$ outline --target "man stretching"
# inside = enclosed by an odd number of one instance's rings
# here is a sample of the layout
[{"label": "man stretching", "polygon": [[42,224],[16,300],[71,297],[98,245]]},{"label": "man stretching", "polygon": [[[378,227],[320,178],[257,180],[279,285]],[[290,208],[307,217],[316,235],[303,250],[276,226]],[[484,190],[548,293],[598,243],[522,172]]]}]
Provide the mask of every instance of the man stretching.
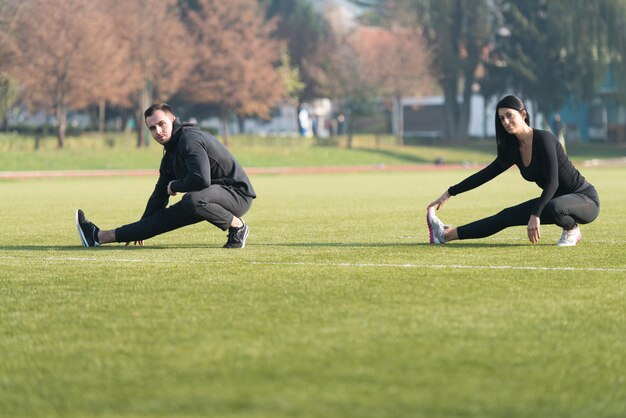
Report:
[{"label": "man stretching", "polygon": [[[169,105],[161,103],[150,106],[144,113],[146,124],[153,138],[165,148],[159,171],[159,178],[142,216],[139,221],[110,230],[102,230],[87,219],[81,209],[76,210],[76,223],[83,247],[92,247],[114,242],[133,242],[137,245],[143,245],[144,240],[160,234],[203,221],[207,221],[225,231],[229,231],[225,248],[244,248],[250,229],[241,217],[248,211],[256,195],[248,178],[242,167],[230,152],[214,137],[205,133],[192,124],[180,122]],[[169,196],[175,196],[178,192],[185,193],[179,202],[168,207]]]}]

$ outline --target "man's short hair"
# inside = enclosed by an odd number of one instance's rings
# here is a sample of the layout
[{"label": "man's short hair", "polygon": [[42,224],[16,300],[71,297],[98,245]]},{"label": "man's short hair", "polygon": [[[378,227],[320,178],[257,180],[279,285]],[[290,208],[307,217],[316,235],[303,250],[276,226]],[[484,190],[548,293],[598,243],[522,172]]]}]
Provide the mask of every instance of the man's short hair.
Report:
[{"label": "man's short hair", "polygon": [[156,111],[160,110],[166,113],[168,113],[175,116],[175,115],[171,106],[164,102],[156,104],[153,104],[145,110],[144,115],[144,120],[153,115]]}]

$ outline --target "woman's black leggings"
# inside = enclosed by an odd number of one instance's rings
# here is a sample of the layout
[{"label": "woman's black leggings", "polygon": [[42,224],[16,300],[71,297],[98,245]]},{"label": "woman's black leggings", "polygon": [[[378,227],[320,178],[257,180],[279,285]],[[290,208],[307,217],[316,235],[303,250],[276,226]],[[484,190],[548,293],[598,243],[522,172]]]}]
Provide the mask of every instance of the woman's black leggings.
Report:
[{"label": "woman's black leggings", "polygon": [[[588,224],[597,218],[600,206],[597,192],[593,186],[589,186],[574,193],[555,197],[545,206],[540,218],[542,224],[556,224],[564,229],[568,230],[579,224]],[[471,239],[488,237],[508,227],[528,225],[531,213],[539,198],[536,198],[515,206],[507,208],[495,215],[458,227],[457,232],[460,239]]]}]

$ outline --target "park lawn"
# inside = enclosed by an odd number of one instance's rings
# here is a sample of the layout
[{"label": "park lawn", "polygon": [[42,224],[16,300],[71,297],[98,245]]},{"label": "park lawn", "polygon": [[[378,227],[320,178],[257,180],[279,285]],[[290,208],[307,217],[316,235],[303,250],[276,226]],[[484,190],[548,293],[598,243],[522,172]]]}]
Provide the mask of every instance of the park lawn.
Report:
[{"label": "park lawn", "polygon": [[[424,140],[413,146],[396,146],[392,136],[376,137],[372,135],[359,135],[354,138],[353,149],[346,148],[346,137],[333,140],[323,140],[283,137],[238,136],[231,137],[229,148],[246,168],[283,167],[350,166],[363,166],[431,164],[438,160],[451,164],[483,164],[492,161],[495,155],[495,140],[475,140],[462,145],[434,140]],[[157,169],[164,149],[152,141],[148,147],[137,149],[133,135],[125,134],[85,134],[81,136],[67,138],[65,149],[58,149],[54,137],[48,137],[41,141],[39,149],[34,150],[34,139],[26,136],[0,134],[0,171],[116,169]],[[626,147],[619,144],[572,144],[567,148],[571,159],[577,163],[593,159],[626,158]]]},{"label": "park lawn", "polygon": [[[450,163],[485,162],[491,159],[495,148],[491,144],[485,143],[462,147],[438,146],[431,145],[399,147],[393,144],[393,138],[386,137],[378,142],[372,137],[364,135],[355,138],[353,149],[345,148],[345,138],[336,144],[325,145],[315,140],[296,137],[266,137],[246,136],[232,137],[229,147],[244,167],[300,167],[325,166],[382,165],[430,164],[440,157]],[[54,138],[48,138],[34,151],[34,140],[27,137],[0,135],[0,171],[48,170],[113,169],[157,169],[164,148],[153,142],[141,149],[136,148],[134,138],[128,135],[102,136],[94,134],[68,138],[64,149],[57,149]]]},{"label": "park lawn", "polygon": [[[81,206],[89,217],[105,230],[140,217],[155,178],[95,178],[1,181],[0,293],[0,416],[13,417],[430,417],[621,417],[626,415],[626,239],[617,232],[626,229],[625,168],[587,168],[582,172],[599,190],[603,206],[598,221],[582,227],[583,241],[575,248],[559,248],[554,245],[561,233],[555,226],[543,226],[541,244],[527,244],[524,227],[512,228],[486,240],[457,242],[441,246],[428,246],[424,206],[471,171],[353,173],[304,175],[256,175],[251,177],[259,196],[246,218],[252,230],[245,250],[222,250],[226,234],[206,224],[198,224],[148,240],[144,248],[115,245],[89,249],[80,247],[74,223],[74,210]],[[511,170],[478,190],[452,198],[439,213],[445,223],[462,224],[538,194],[538,189]]]}]

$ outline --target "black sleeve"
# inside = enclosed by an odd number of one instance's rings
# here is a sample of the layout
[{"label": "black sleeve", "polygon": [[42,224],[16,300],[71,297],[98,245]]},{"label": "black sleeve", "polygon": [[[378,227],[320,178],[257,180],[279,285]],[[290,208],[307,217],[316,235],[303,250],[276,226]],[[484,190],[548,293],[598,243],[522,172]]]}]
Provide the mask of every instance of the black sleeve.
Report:
[{"label": "black sleeve", "polygon": [[531,214],[540,217],[543,210],[548,203],[553,197],[558,188],[559,184],[558,161],[556,147],[558,143],[556,139],[552,141],[543,137],[533,145],[538,147],[537,152],[541,155],[542,167],[541,166],[545,180],[545,185],[538,201]]},{"label": "black sleeve", "polygon": [[504,165],[497,159],[481,170],[470,176],[461,182],[449,188],[448,193],[452,196],[474,189],[491,180],[508,169],[513,164]]},{"label": "black sleeve", "polygon": [[157,211],[166,207],[169,201],[169,196],[167,192],[167,185],[173,178],[168,172],[165,167],[165,158],[162,159],[159,171],[159,177],[152,193],[148,201],[141,219],[143,219],[151,215]]},{"label": "black sleeve", "polygon": [[202,145],[201,137],[195,133],[185,133],[181,140],[182,151],[185,156],[185,164],[187,171],[187,175],[182,179],[172,182],[170,187],[173,192],[185,192],[201,190],[211,185],[211,172],[209,158],[206,150]]}]

